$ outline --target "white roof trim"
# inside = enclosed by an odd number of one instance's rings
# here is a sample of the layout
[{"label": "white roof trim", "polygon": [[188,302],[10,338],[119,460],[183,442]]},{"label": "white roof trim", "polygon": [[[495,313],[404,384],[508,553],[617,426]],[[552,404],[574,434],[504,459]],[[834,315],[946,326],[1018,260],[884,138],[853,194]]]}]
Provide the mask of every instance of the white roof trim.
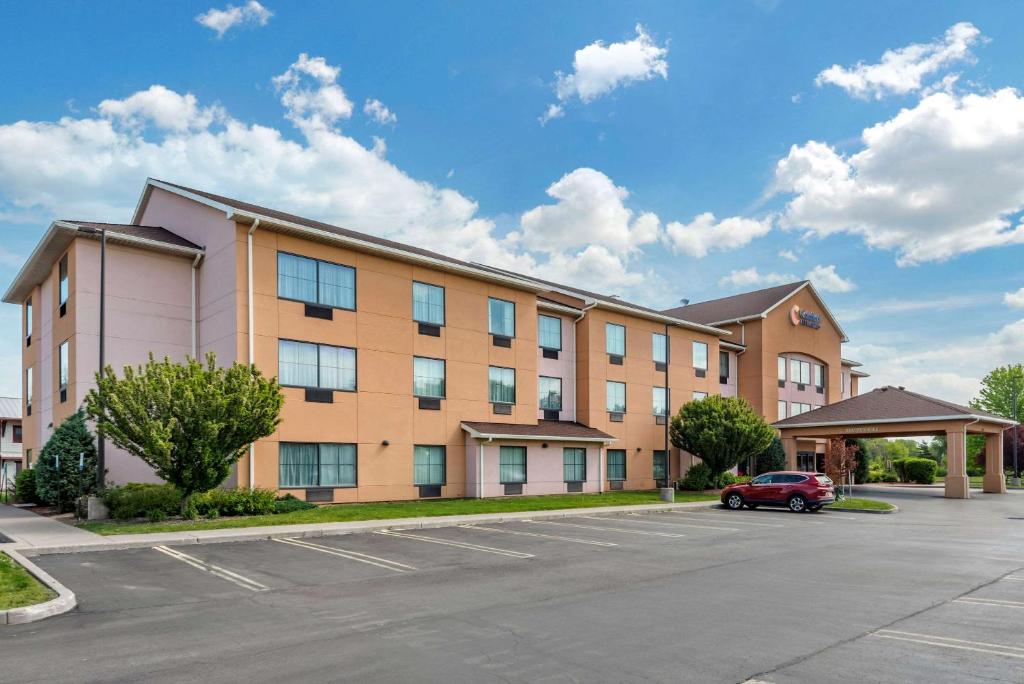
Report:
[{"label": "white roof trim", "polygon": [[465,423],[461,423],[461,428],[475,439],[500,440],[533,441],[570,442],[588,442],[608,444],[617,441],[617,438],[579,437],[523,435],[519,435],[499,433],[486,433],[478,431],[472,428]]},{"label": "white roof trim", "polygon": [[712,322],[712,326],[726,325],[758,319],[765,319],[767,315],[783,303],[802,290],[809,287],[830,320],[840,334],[842,342],[849,342],[848,337],[836,318],[828,307],[824,300],[808,280],[796,288],[787,295],[783,297],[770,307],[759,314]]},{"label": "white roof trim", "polygon": [[973,414],[955,414],[957,415],[933,416],[928,416],[867,420],[835,421],[828,421],[812,423],[802,423],[787,425],[780,425],[781,420],[771,425],[780,429],[794,428],[804,428],[855,425],[892,424],[911,422],[943,421],[972,419],[980,421],[1011,425],[1017,424],[1011,420]]},{"label": "white roof trim", "polygon": [[577,316],[581,313],[581,309],[548,301],[538,299],[537,306],[538,309],[562,313],[569,315]]}]

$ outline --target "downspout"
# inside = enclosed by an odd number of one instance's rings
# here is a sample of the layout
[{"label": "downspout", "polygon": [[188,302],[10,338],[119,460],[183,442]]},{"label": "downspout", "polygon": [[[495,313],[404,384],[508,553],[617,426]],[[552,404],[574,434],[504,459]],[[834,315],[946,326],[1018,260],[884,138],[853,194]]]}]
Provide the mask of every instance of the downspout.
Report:
[{"label": "downspout", "polygon": [[196,359],[197,351],[197,269],[202,256],[201,254],[197,254],[192,264],[191,283],[191,356]]},{"label": "downspout", "polygon": [[[665,369],[664,373],[665,387],[665,417],[664,440],[665,449],[666,487],[670,486],[671,478],[671,461],[669,435],[670,409],[671,403],[670,397],[669,376],[669,364],[671,360],[670,345],[669,324],[666,322],[664,331],[665,337]],[[680,478],[682,475],[680,461]]]},{"label": "downspout", "polygon": [[[260,219],[256,217],[247,234],[247,304],[248,324],[247,328],[248,348],[248,356],[247,360],[250,366],[254,366],[254,296],[253,273],[253,235],[260,223]],[[254,443],[250,443],[248,457],[248,486],[251,491],[255,488],[254,473]]]},{"label": "downspout", "polygon": [[[592,303],[584,306],[579,317],[575,318],[573,322],[573,345],[578,355],[577,334],[577,329],[576,325],[585,318],[587,311],[593,308],[597,305],[596,300]],[[578,393],[577,389],[578,383],[578,378],[576,378],[574,368],[574,378],[573,391],[574,395],[573,402],[573,412],[572,419],[574,423],[577,422],[578,400]]]}]

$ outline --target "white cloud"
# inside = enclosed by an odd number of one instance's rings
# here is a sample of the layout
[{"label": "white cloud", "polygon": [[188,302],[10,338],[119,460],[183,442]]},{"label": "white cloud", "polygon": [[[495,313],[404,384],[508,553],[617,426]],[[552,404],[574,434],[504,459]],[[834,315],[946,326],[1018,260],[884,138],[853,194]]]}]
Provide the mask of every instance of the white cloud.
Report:
[{"label": "white cloud", "polygon": [[563,115],[565,103],[575,98],[586,104],[609,93],[618,88],[640,81],[650,80],[659,77],[668,79],[667,46],[656,44],[641,24],[635,27],[636,37],[631,40],[607,44],[598,40],[576,51],[571,73],[556,72],[555,92],[559,103],[551,104],[540,118],[542,124]]},{"label": "white cloud", "polygon": [[[298,59],[281,75],[274,77],[273,84],[281,95],[281,101],[286,110],[286,117],[301,129],[329,129],[340,119],[347,119],[351,117],[354,106],[337,80],[340,73],[340,68],[330,65],[321,57],[310,58],[306,53],[301,53]],[[313,80],[314,89],[305,84],[308,80]]]},{"label": "white cloud", "polygon": [[890,119],[866,129],[862,135],[863,149],[847,157],[824,143],[813,141],[791,147],[788,156],[778,162],[773,191],[792,195],[783,214],[782,227],[805,229],[809,235],[821,237],[844,232],[860,235],[870,247],[897,250],[899,265],[944,260],[959,254],[1002,245],[1024,243],[1024,227],[1011,221],[1024,207],[1024,99],[1015,89],[1007,88],[995,92],[960,96],[936,92]]},{"label": "white cloud", "polygon": [[154,85],[144,91],[140,91],[122,100],[108,99],[101,102],[96,108],[102,116],[109,119],[116,119],[119,123],[130,126],[143,126],[152,124],[159,128],[177,131],[206,128],[223,114],[219,107],[200,107],[195,96],[190,93],[182,95],[161,85]]},{"label": "white cloud", "polygon": [[992,296],[960,295],[946,297],[917,299],[893,299],[872,302],[869,307],[860,307],[838,311],[837,316],[841,321],[850,322],[896,314],[903,314],[926,311],[948,311],[979,306],[991,302]]},{"label": "white cloud", "polygon": [[923,89],[925,78],[954,63],[972,60],[971,46],[982,39],[980,30],[968,22],[959,22],[948,29],[943,36],[929,43],[913,44],[898,49],[888,50],[883,54],[879,63],[867,64],[860,62],[849,68],[835,64],[819,73],[815,80],[817,87],[829,84],[838,86],[853,96],[864,99],[871,97],[878,99],[890,94],[902,95]]},{"label": "white cloud", "polygon": [[542,126],[551,120],[564,116],[564,106],[552,103],[548,107],[546,111],[538,119]]},{"label": "white cloud", "polygon": [[795,252],[791,250],[779,250],[778,255],[779,257],[787,260],[793,262],[797,262],[799,258]]},{"label": "white cloud", "polygon": [[696,258],[704,258],[711,250],[722,251],[732,250],[745,246],[756,238],[764,236],[771,230],[773,218],[758,220],[739,217],[729,217],[717,222],[713,214],[707,212],[697,216],[690,223],[670,222],[666,228],[667,240],[675,252],[680,252]]},{"label": "white cloud", "polygon": [[396,115],[378,99],[367,99],[364,104],[363,111],[378,123],[383,125],[388,124],[396,124],[398,119]]},{"label": "white cloud", "polygon": [[806,274],[805,279],[810,280],[817,289],[825,292],[840,293],[850,292],[857,287],[851,280],[843,278],[836,272],[836,267],[832,265],[825,266],[821,265],[817,265]]},{"label": "white cloud", "polygon": [[1024,287],[1023,287],[1015,292],[1008,292],[1003,295],[1003,300],[1006,305],[1015,308],[1024,308]]},{"label": "white cloud", "polygon": [[744,269],[734,270],[719,280],[719,285],[723,287],[732,287],[738,289],[774,286],[800,280],[796,275],[773,272],[761,274],[755,266]]},{"label": "white cloud", "polygon": [[273,13],[256,0],[250,0],[246,4],[239,6],[229,5],[223,9],[211,8],[206,12],[197,16],[195,20],[203,26],[216,32],[218,38],[223,37],[225,33],[236,26],[247,25],[266,26]]}]

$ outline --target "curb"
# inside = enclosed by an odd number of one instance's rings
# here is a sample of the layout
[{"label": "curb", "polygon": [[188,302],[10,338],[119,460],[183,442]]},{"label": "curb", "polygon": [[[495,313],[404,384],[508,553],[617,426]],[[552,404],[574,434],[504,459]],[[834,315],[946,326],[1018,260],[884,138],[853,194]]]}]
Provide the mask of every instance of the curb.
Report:
[{"label": "curb", "polygon": [[318,524],[313,528],[307,525],[297,526],[284,525],[271,529],[265,527],[256,532],[245,528],[238,528],[180,533],[173,532],[131,535],[109,535],[94,543],[40,547],[18,546],[20,553],[32,556],[56,554],[122,550],[170,544],[180,545],[269,540],[280,538],[311,538],[404,529],[433,529],[470,524],[511,522],[534,519],[557,519],[588,515],[631,512],[665,512],[675,509],[713,507],[720,505],[717,501],[690,502],[600,507],[546,511],[530,511],[506,513],[475,514],[459,516],[439,516],[435,519],[427,518],[396,519]]},{"label": "curb", "polygon": [[0,625],[10,625],[30,623],[67,612],[76,607],[77,601],[75,594],[70,590],[32,562],[18,551],[13,549],[5,549],[4,552],[46,586],[57,594],[56,598],[37,604],[4,610],[0,610]]},{"label": "curb", "polygon": [[899,512],[899,507],[893,504],[893,508],[885,510],[877,509],[857,509],[835,508],[829,508],[837,512],[848,513],[879,514],[891,514]]}]

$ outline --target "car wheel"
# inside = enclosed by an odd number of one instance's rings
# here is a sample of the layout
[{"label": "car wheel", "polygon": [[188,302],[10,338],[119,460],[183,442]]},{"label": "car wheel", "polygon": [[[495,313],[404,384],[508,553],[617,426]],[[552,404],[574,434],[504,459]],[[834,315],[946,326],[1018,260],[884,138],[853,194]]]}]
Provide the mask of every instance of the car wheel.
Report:
[{"label": "car wheel", "polygon": [[744,504],[743,498],[740,494],[736,493],[731,493],[727,498],[725,502],[727,507],[732,510],[738,510],[742,508]]},{"label": "car wheel", "polygon": [[805,498],[801,495],[793,495],[788,501],[788,506],[791,511],[796,513],[805,512],[807,509],[807,503]]}]

